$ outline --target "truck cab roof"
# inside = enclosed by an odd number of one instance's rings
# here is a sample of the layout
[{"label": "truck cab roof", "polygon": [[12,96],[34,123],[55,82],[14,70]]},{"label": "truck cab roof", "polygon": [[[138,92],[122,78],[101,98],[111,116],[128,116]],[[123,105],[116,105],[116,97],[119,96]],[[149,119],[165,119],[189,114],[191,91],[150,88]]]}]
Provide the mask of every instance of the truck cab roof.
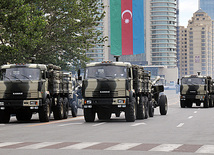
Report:
[{"label": "truck cab roof", "polygon": [[127,62],[117,62],[107,61],[104,61],[100,62],[93,62],[86,65],[86,67],[100,66],[105,65],[111,65],[120,66],[124,66],[131,67],[131,63]]},{"label": "truck cab roof", "polygon": [[2,69],[16,68],[19,67],[34,68],[38,68],[42,70],[47,70],[47,66],[43,64],[11,64],[7,65],[2,65],[1,68]]}]

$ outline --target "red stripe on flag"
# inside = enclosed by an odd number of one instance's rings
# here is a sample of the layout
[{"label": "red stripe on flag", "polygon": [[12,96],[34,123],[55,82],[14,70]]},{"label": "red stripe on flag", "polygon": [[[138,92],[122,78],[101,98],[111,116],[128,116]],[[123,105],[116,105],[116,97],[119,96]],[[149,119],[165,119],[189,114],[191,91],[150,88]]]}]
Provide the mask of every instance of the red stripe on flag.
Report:
[{"label": "red stripe on flag", "polygon": [[121,17],[122,33],[122,55],[133,55],[133,32],[132,11],[132,0],[121,0]]}]

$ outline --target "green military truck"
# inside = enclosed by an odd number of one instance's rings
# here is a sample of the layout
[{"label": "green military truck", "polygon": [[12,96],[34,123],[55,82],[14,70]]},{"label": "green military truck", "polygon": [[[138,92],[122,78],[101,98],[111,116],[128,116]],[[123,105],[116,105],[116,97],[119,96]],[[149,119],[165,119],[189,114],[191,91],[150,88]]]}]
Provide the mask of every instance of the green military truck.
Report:
[{"label": "green military truck", "polygon": [[82,93],[84,100],[84,117],[86,122],[93,122],[95,119],[95,115],[97,112],[98,119],[110,119],[112,113],[115,113],[116,117],[119,117],[121,112],[125,112],[125,118],[127,122],[133,122],[137,119],[145,119],[149,116],[153,117],[154,113],[154,108],[160,106],[160,111],[161,115],[166,115],[168,107],[167,100],[166,96],[163,93],[164,89],[163,85],[155,85],[156,81],[151,82],[151,74],[142,67],[128,63],[124,62],[115,62],[105,61],[103,62],[91,63],[86,65],[85,73],[84,78],[82,85]]},{"label": "green military truck", "polygon": [[201,106],[201,103],[203,103],[204,108],[213,107],[214,105],[213,103],[214,97],[213,82],[211,77],[209,76],[202,76],[199,74],[197,75],[189,75],[181,78],[181,83],[178,82],[179,85],[180,83],[180,107],[183,108],[187,107],[191,108],[195,102],[196,106]]},{"label": "green military truck", "polygon": [[50,64],[51,65],[37,64],[12,64],[1,66],[0,96],[0,123],[9,123],[11,115],[16,115],[17,121],[27,121],[31,120],[33,113],[39,113],[39,120],[42,122],[48,122],[50,118],[51,112],[53,112],[54,118],[55,120],[65,119],[68,117],[68,113],[69,107],[68,99],[72,92],[72,82],[68,80],[68,75],[64,75],[60,67]]}]

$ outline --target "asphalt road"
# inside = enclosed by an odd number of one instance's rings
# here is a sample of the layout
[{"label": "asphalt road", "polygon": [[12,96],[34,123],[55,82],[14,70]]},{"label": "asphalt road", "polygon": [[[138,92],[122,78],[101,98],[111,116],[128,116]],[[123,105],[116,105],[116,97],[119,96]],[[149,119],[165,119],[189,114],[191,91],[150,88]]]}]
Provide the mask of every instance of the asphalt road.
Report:
[{"label": "asphalt road", "polygon": [[10,155],[14,154],[18,155],[29,154],[43,154],[47,155],[52,154],[71,154],[86,155],[90,154],[97,155],[118,154],[116,155],[143,154],[188,154],[214,154],[214,108],[205,109],[202,107],[193,106],[193,108],[180,108],[179,101],[179,95],[174,92],[176,91],[164,91],[167,94],[169,107],[168,112],[166,116],[161,116],[159,112],[159,108],[156,108],[154,117],[129,123],[125,121],[125,116],[121,114],[121,117],[117,118],[112,115],[112,119],[109,121],[100,121],[97,119],[92,123],[85,123],[84,119],[82,115],[82,110],[79,110],[79,115],[74,119],[71,115],[68,119],[58,121],[52,120],[47,123],[39,123],[37,115],[34,115],[33,120],[29,122],[17,122],[15,117],[12,118],[9,124],[0,124],[0,154],[5,154]]}]

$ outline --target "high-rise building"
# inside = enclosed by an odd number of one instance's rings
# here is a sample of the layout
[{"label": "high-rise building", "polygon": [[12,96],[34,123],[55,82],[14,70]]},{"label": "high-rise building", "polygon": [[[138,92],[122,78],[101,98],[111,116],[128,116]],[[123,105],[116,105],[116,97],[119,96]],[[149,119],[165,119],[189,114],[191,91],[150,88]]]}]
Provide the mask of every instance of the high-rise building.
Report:
[{"label": "high-rise building", "polygon": [[214,19],[214,0],[199,0],[199,10],[201,8],[203,10],[207,13],[208,13],[208,14],[212,19],[213,21]]},{"label": "high-rise building", "polygon": [[[104,60],[108,60],[109,58],[109,49],[108,45],[110,44],[108,42],[109,38],[108,40],[102,43],[94,45],[96,46],[92,48],[86,52],[86,56],[92,58],[92,62],[100,62]],[[106,12],[105,16],[100,22],[99,20],[99,24],[96,28],[98,31],[99,29],[101,33],[101,37],[105,37],[109,35],[109,27],[108,23],[109,17],[109,10],[108,12],[109,6],[108,8],[109,2],[105,0],[99,0],[98,4],[102,4],[103,2],[104,8],[99,5],[98,6],[98,11],[102,13],[102,12]]]},{"label": "high-rise building", "polygon": [[150,29],[151,27],[150,34],[151,34],[150,41],[151,44],[150,47],[151,48],[147,47],[147,54],[151,56],[150,57],[146,57],[151,60],[149,60],[149,64],[154,65],[162,65],[166,66],[175,67],[177,66],[177,60],[176,62],[177,57],[176,52],[176,0],[149,0],[150,2],[150,14]]},{"label": "high-rise building", "polygon": [[202,75],[208,75],[213,76],[213,46],[212,48],[213,42],[213,22],[210,16],[205,12],[201,9],[200,9],[194,13],[192,18],[193,19],[189,20],[187,28],[181,27],[180,28],[180,60],[180,75],[182,76],[192,74],[197,74],[198,71],[200,71]]}]

